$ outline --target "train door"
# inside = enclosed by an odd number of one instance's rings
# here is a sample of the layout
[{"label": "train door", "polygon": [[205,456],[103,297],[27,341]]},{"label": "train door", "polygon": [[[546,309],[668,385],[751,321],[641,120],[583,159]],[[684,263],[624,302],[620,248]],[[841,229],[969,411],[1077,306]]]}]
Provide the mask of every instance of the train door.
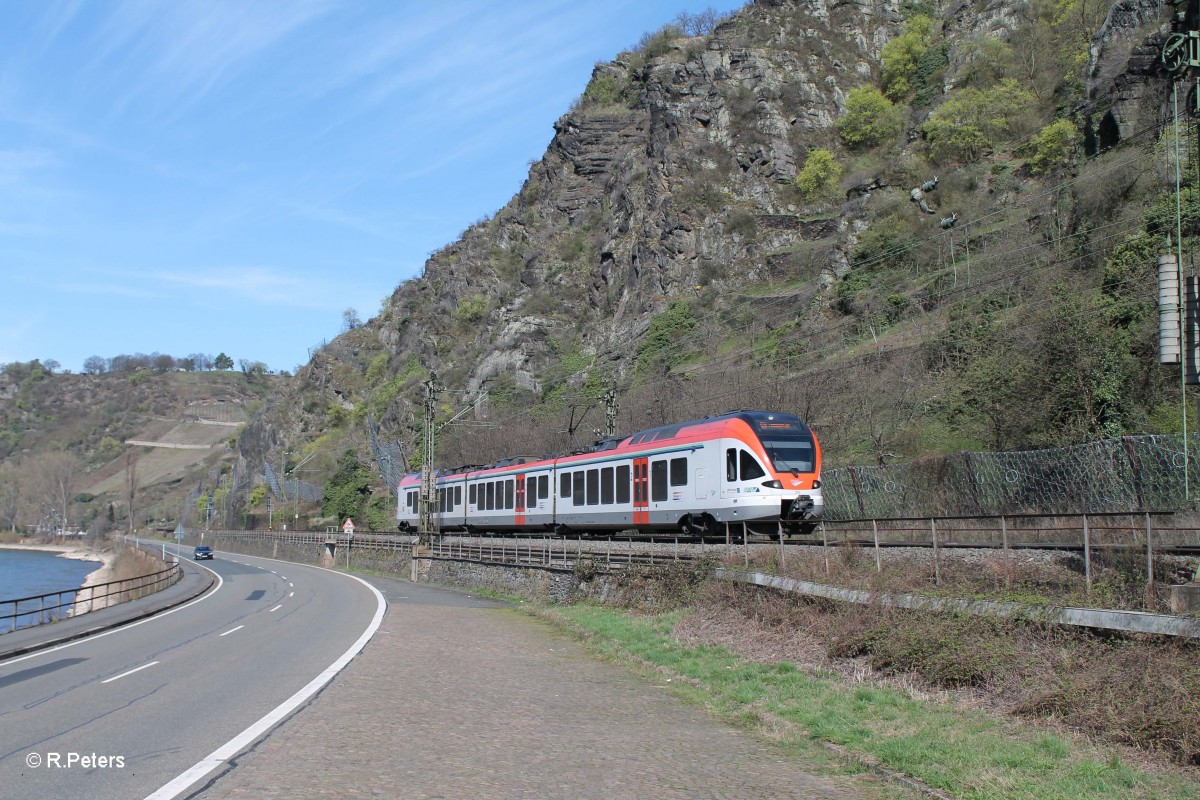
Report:
[{"label": "train door", "polygon": [[633,522],[635,526],[649,524],[649,471],[647,458],[643,457],[633,459]]},{"label": "train door", "polygon": [[522,527],[525,523],[526,495],[526,483],[524,474],[518,474],[515,478],[515,524]]},{"label": "train door", "polygon": [[695,497],[698,501],[707,499],[708,488],[707,481],[707,469],[699,466],[695,471]]}]

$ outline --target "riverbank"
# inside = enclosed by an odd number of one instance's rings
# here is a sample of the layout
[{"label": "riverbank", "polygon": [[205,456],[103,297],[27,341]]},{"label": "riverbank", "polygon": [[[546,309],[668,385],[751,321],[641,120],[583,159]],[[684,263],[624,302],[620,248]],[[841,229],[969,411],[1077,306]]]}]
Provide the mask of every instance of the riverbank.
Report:
[{"label": "riverbank", "polygon": [[72,615],[100,609],[109,605],[108,598],[92,598],[93,587],[115,580],[114,566],[117,554],[111,547],[99,548],[82,544],[33,543],[0,543],[0,549],[7,550],[52,552],[63,558],[86,561],[98,562],[101,566],[91,572],[84,578],[71,611]]}]

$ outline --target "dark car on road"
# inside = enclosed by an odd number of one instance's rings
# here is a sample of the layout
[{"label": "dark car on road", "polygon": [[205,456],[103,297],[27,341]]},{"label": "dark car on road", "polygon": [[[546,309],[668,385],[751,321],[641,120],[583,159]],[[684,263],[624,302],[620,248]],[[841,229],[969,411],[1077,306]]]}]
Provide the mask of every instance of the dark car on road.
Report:
[{"label": "dark car on road", "polygon": [[195,560],[208,559],[214,559],[214,550],[209,546],[202,546],[204,545],[195,547],[193,556]]}]

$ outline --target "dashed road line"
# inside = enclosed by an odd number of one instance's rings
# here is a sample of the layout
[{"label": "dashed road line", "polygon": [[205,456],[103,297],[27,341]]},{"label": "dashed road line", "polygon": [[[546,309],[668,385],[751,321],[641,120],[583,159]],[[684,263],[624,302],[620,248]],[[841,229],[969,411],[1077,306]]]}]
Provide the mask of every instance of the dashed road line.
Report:
[{"label": "dashed road line", "polygon": [[112,682],[160,663],[159,661],[153,661],[115,676],[102,681],[100,683],[105,684]]}]

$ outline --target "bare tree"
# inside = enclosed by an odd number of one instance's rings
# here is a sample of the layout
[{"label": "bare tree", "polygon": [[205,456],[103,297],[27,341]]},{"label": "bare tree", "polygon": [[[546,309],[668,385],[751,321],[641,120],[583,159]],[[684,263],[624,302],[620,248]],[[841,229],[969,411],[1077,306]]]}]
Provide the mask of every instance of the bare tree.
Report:
[{"label": "bare tree", "polygon": [[127,513],[127,532],[132,535],[135,530],[135,502],[138,485],[137,480],[136,460],[128,450],[125,455],[125,484],[124,488]]},{"label": "bare tree", "polygon": [[28,461],[27,475],[31,481],[32,494],[39,506],[42,520],[48,521],[61,531],[65,531],[68,524],[70,507],[73,495],[73,486],[81,468],[80,459],[69,453],[58,451],[38,454]]},{"label": "bare tree", "polygon": [[26,497],[23,490],[21,474],[16,465],[10,464],[0,465],[0,524],[14,532],[26,504]]},{"label": "bare tree", "polygon": [[107,372],[109,368],[109,360],[100,356],[94,355],[85,359],[82,366],[85,373],[98,375]]}]

